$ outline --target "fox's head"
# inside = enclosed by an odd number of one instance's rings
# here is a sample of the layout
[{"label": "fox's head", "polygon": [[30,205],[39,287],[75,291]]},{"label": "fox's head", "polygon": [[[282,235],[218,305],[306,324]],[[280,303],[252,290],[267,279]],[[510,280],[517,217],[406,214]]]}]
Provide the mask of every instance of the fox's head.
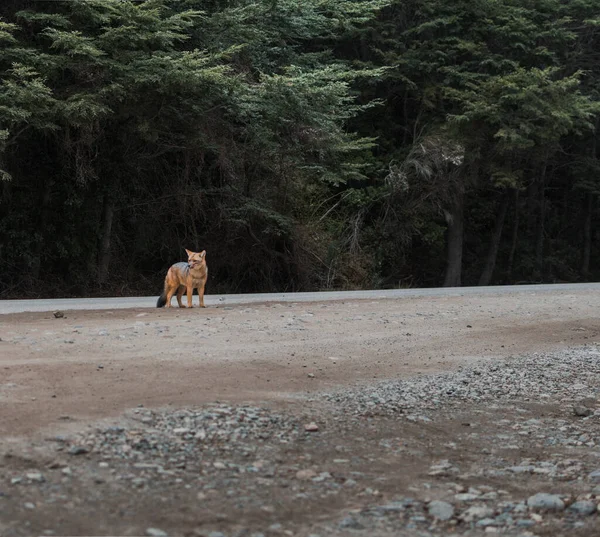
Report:
[{"label": "fox's head", "polygon": [[188,264],[190,268],[195,268],[205,264],[206,251],[204,250],[201,252],[193,252],[186,249],[188,256]]}]

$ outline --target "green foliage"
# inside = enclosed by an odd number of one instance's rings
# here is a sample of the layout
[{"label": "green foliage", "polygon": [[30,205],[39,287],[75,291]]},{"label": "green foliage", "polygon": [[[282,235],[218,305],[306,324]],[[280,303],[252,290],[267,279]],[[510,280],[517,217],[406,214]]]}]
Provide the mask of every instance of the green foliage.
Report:
[{"label": "green foliage", "polygon": [[[180,258],[184,247],[208,249],[213,289],[237,291],[440,284],[448,229],[463,201],[466,281],[475,281],[482,267],[498,208],[511,192],[509,216],[520,221],[500,238],[495,282],[578,275],[577,251],[588,249],[593,263],[600,260],[598,244],[583,244],[583,225],[597,220],[600,189],[598,158],[600,25],[596,0],[456,0],[303,0],[88,0],[84,2],[15,2],[0,24],[0,280],[15,296],[43,286],[51,293],[150,292],[148,281],[158,284],[166,266]],[[103,287],[92,283],[105,264],[110,268]],[[535,273],[546,256],[547,274]]]}]

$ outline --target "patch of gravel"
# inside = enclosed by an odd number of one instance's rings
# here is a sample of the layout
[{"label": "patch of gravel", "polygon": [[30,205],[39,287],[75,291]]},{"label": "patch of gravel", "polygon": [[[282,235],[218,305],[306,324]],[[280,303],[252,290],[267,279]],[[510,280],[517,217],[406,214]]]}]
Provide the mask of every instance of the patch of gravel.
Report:
[{"label": "patch of gravel", "polygon": [[600,392],[600,349],[597,344],[551,353],[539,353],[464,366],[455,372],[414,377],[403,380],[386,381],[352,389],[342,389],[323,394],[323,398],[346,415],[351,414],[356,416],[381,415],[393,416],[402,415],[412,421],[428,421],[427,412],[451,409],[465,403],[475,403],[519,401],[559,402],[563,404],[574,403],[573,411],[576,416],[590,416],[594,412],[578,403],[587,399],[596,399]]},{"label": "patch of gravel", "polygon": [[123,459],[127,460],[158,459],[177,464],[190,460],[199,462],[203,453],[212,454],[237,450],[244,451],[244,445],[259,442],[289,443],[300,434],[301,424],[291,417],[276,413],[269,409],[246,406],[237,407],[221,404],[217,404],[206,408],[171,411],[165,410],[136,409],[127,416],[140,423],[140,427],[135,429],[121,426],[111,426],[78,436],[71,441],[70,454],[76,454],[92,451],[106,459]]}]

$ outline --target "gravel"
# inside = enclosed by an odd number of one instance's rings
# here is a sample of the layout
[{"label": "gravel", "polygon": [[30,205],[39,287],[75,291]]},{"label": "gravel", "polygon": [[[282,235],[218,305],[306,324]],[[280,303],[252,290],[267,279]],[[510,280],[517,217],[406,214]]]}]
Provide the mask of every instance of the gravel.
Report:
[{"label": "gravel", "polygon": [[[113,497],[119,507],[106,505],[105,518],[121,509],[129,515],[112,520],[111,534],[145,535],[152,537],[195,535],[202,537],[262,537],[303,535],[376,537],[504,534],[515,536],[580,532],[590,536],[597,523],[600,494],[600,412],[596,404],[600,390],[600,351],[597,344],[557,353],[543,353],[471,365],[454,372],[372,384],[301,398],[301,403],[281,408],[217,403],[199,408],[169,409],[134,408],[119,420],[64,437],[49,438],[56,454],[43,464],[34,460],[0,478],[0,507],[15,513],[45,513],[44,527],[0,526],[3,536],[18,537],[46,531],[70,535],[57,517],[54,528],[46,523],[56,511],[101,505]],[[137,516],[144,526],[122,526],[135,518],[132,499],[148,499],[148,509],[162,511],[164,519]]]},{"label": "gravel", "polygon": [[600,350],[596,344],[585,347],[566,350],[556,353],[536,353],[527,356],[513,357],[500,361],[490,361],[461,367],[457,372],[428,375],[409,379],[380,382],[367,387],[339,390],[323,394],[324,398],[346,414],[363,415],[402,415],[411,421],[429,421],[427,414],[437,410],[444,410],[468,403],[503,402],[517,400],[529,401],[536,400],[558,400],[563,404],[575,403],[576,415],[588,417],[598,413],[594,409],[583,406],[579,403],[587,398],[596,400],[600,391]]}]

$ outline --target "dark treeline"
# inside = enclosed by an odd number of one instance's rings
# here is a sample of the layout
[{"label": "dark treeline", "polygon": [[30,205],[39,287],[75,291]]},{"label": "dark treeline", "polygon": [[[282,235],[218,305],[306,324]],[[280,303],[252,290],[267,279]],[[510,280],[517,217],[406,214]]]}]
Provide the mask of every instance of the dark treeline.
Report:
[{"label": "dark treeline", "polygon": [[598,156],[600,117],[600,19],[597,0],[370,0],[102,0],[68,1],[5,0],[0,9],[0,298],[158,293],[168,265],[185,258],[185,249],[206,249],[210,275],[207,293],[413,286],[464,285],[593,280],[600,277],[600,167]]}]

